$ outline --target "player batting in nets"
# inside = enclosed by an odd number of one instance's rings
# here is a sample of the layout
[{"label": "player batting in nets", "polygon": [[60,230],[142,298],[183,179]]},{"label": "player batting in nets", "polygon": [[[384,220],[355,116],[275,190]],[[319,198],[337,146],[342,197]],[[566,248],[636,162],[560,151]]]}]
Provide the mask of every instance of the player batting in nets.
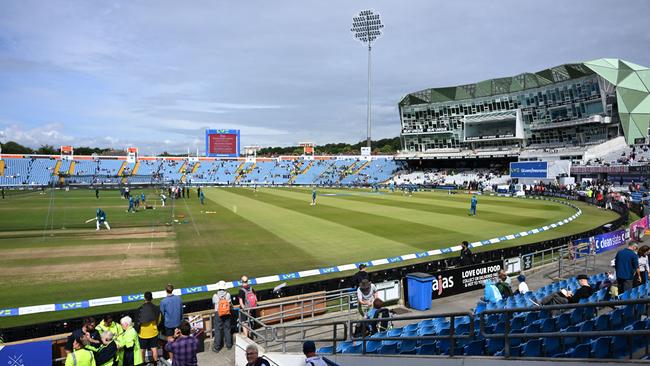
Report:
[{"label": "player batting in nets", "polygon": [[102,222],[109,231],[110,229],[109,223],[106,220],[106,215],[104,211],[100,208],[98,208],[96,212],[96,231],[100,230],[100,224],[101,226]]}]

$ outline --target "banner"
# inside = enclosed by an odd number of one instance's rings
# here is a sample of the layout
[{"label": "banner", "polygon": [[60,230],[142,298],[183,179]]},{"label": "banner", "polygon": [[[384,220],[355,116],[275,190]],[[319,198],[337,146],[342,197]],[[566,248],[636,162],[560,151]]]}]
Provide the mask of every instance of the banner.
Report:
[{"label": "banner", "polygon": [[595,246],[595,253],[599,254],[603,252],[615,249],[625,244],[625,240],[626,230],[622,229],[611,232],[595,236],[593,239]]},{"label": "banner", "polygon": [[510,162],[510,174],[511,178],[547,178],[548,172],[548,162]]},{"label": "banner", "polygon": [[434,277],[432,287],[432,299],[436,299],[467,292],[483,288],[484,280],[495,278],[499,270],[503,269],[504,265],[503,261],[494,261],[492,262],[479,264],[447,270],[433,274]]},{"label": "banner", "polygon": [[648,216],[646,216],[634,222],[630,225],[630,238],[633,240],[638,241],[643,237],[645,230],[647,230],[649,226],[649,221]]},{"label": "banner", "polygon": [[7,366],[35,366],[52,365],[52,341],[40,341],[21,344],[0,346],[0,365]]}]

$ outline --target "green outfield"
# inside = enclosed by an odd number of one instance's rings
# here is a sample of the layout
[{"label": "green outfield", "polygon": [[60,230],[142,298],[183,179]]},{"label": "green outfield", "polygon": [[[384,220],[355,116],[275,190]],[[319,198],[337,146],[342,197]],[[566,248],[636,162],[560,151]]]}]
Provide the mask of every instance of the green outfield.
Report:
[{"label": "green outfield", "polygon": [[[0,267],[2,271],[0,309],[4,308],[72,301],[160,290],[169,282],[184,287],[237,279],[243,274],[256,277],[389,257],[456,245],[463,240],[474,241],[506,235],[550,224],[574,214],[573,208],[553,202],[495,197],[479,197],[478,216],[468,217],[469,197],[466,193],[418,192],[411,197],[398,193],[343,189],[318,189],[317,206],[311,206],[311,190],[298,188],[261,188],[256,192],[249,188],[205,188],[205,205],[200,205],[195,188],[188,199],[167,200],[167,207],[161,207],[157,191],[145,190],[148,204],[155,204],[155,209],[126,214],[127,204],[116,191],[102,191],[98,201],[91,190],[49,191],[9,196],[0,202]],[[578,203],[584,214],[571,223],[546,232],[490,246],[484,249],[535,242],[587,230],[615,219],[615,214]],[[9,326],[136,307],[130,304],[78,311],[52,313],[13,318],[0,318],[0,328]],[[97,207],[102,207],[113,230],[96,232],[94,222],[84,224],[85,219],[93,218]],[[316,280],[313,276],[300,281]]]}]

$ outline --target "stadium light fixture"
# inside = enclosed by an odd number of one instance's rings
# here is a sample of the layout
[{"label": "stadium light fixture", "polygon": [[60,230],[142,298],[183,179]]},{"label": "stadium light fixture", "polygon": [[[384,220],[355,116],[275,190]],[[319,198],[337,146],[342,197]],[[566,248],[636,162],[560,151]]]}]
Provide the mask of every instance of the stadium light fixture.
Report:
[{"label": "stadium light fixture", "polygon": [[372,42],[381,36],[384,25],[381,22],[380,15],[372,10],[362,10],[358,15],[353,17],[353,24],[351,30],[355,38],[364,44],[368,44],[368,95],[367,118],[367,147],[371,148],[371,56]]}]

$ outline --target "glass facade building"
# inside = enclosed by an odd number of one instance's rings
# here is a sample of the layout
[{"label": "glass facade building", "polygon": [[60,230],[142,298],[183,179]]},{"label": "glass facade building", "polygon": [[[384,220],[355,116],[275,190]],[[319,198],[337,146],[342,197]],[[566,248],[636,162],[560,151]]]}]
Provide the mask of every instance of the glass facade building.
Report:
[{"label": "glass facade building", "polygon": [[648,136],[648,121],[650,117],[650,98],[646,85],[650,86],[650,70],[628,62],[614,59],[602,59],[583,63],[561,65],[534,73],[526,73],[510,77],[489,80],[461,86],[429,89],[408,94],[399,102],[402,146],[404,150],[412,152],[435,152],[441,149],[473,149],[503,147],[545,147],[587,145],[600,143],[623,134],[629,144],[645,142]]}]

